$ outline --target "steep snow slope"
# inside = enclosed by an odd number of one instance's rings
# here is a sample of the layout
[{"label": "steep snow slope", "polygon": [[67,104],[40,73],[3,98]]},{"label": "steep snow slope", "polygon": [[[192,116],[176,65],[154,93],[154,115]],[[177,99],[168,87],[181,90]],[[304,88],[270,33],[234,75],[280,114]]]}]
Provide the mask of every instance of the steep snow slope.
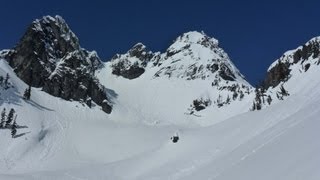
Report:
[{"label": "steep snow slope", "polygon": [[[318,69],[314,68],[306,72],[303,81],[312,80],[314,83],[305,83],[299,92],[291,95],[287,99],[260,111],[246,113],[223,121],[212,126],[191,129],[179,127],[180,140],[175,144],[171,142],[167,134],[161,131],[156,132],[157,126],[148,126],[131,133],[130,136],[136,136],[150,130],[150,135],[159,136],[166,136],[166,138],[152,139],[155,141],[147,141],[143,138],[139,139],[145,148],[153,144],[154,147],[132,157],[111,163],[93,163],[89,165],[79,163],[84,167],[42,172],[28,172],[18,175],[0,175],[0,177],[10,179],[111,179],[182,179],[190,179],[240,180],[255,179],[268,180],[272,179],[279,180],[306,179],[315,180],[320,178],[318,168],[320,164],[320,143],[314,139],[319,135],[318,128],[320,124],[317,118],[320,114],[320,110],[316,107],[320,101],[320,92],[313,89],[320,89],[320,80],[316,78],[319,73]],[[134,151],[138,146],[130,140],[125,141],[131,144],[129,151]],[[103,152],[98,147],[94,153]],[[118,139],[117,135],[112,137]]]},{"label": "steep snow slope", "polygon": [[[228,56],[218,45],[217,40],[209,37],[203,33],[195,32],[189,32],[178,37],[164,54],[148,52],[143,44],[137,44],[125,54],[121,55],[117,55],[109,62],[105,63],[104,67],[97,71],[96,75],[102,84],[113,90],[117,93],[114,105],[114,111],[110,116],[119,121],[131,121],[136,122],[140,121],[150,124],[181,124],[189,126],[205,126],[219,122],[229,117],[249,111],[253,96],[253,89],[250,84],[246,82],[244,78],[232,63]],[[141,72],[138,77],[130,78],[129,72],[136,73]]]}]

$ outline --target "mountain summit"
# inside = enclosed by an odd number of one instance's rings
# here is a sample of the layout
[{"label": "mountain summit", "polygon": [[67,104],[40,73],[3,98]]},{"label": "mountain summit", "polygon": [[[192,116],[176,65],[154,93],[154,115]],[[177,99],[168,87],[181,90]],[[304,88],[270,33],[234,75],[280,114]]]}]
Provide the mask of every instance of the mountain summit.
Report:
[{"label": "mountain summit", "polygon": [[60,97],[67,100],[73,100],[85,102],[91,105],[91,100],[100,105],[105,112],[110,113],[111,109],[106,92],[106,88],[102,86],[94,76],[95,71],[103,65],[96,52],[90,52],[82,48],[77,37],[71,30],[62,17],[58,16],[52,17],[47,15],[41,19],[34,20],[15,48],[8,52],[5,58],[9,61],[10,66],[14,69],[16,74],[26,83],[34,87],[40,87],[46,92],[54,96]]},{"label": "mountain summit", "polygon": [[215,39],[208,36],[203,32],[192,31],[184,34],[178,37],[162,56],[162,58],[155,64],[160,67],[161,67],[155,76],[163,76],[183,78],[188,80],[197,79],[206,79],[221,78],[226,81],[235,81],[236,79],[245,82],[244,78],[233,64],[227,54],[223,49],[219,47],[218,40]]},{"label": "mountain summit", "polygon": [[320,63],[320,38],[313,38],[302,46],[287,52],[273,63],[268,70],[266,78],[258,87],[254,88],[246,81],[217,40],[201,32],[187,32],[175,39],[165,52],[152,52],[143,43],[137,43],[125,53],[115,55],[110,61],[102,62],[96,53],[81,48],[79,40],[60,16],[46,16],[33,22],[14,49],[0,51],[0,179],[28,180],[41,179],[125,179],[131,180],[168,179],[185,180],[204,179],[227,180],[235,179],[240,180],[256,179],[265,180],[320,179],[320,144],[315,137],[319,137],[320,93],[319,67]]},{"label": "mountain summit", "polygon": [[[147,66],[150,65],[149,69],[159,69],[154,75],[155,78],[159,77],[180,78],[189,80],[198,79],[216,79],[220,78],[227,81],[232,81],[239,80],[247,84],[250,84],[245,81],[244,77],[233,64],[227,54],[219,45],[218,40],[209,37],[204,32],[190,31],[192,32],[185,33],[178,37],[168,49],[163,53],[153,53],[147,50],[145,45],[141,43],[137,44],[125,54],[121,55],[117,54],[112,58],[113,74],[124,77],[124,78],[133,79],[138,77],[145,72]],[[130,75],[131,73],[139,75]]]},{"label": "mountain summit", "polygon": [[[225,51],[219,47],[218,40],[208,36],[203,32],[192,31],[183,34],[174,40],[165,52],[153,52],[147,49],[147,47],[141,43],[136,44],[124,54],[117,54],[100,69],[97,74],[102,83],[119,93],[118,105],[133,107],[144,114],[146,121],[154,121],[154,113],[158,113],[155,109],[162,112],[160,116],[165,116],[160,120],[173,122],[178,119],[188,118],[190,122],[208,124],[217,122],[228,116],[229,117],[245,111],[249,111],[249,103],[253,89],[251,85],[244,79],[244,77],[234,65]],[[196,119],[202,119],[213,112],[217,115],[211,121],[203,122]],[[129,91],[120,87],[119,84],[126,84]],[[239,105],[248,108],[235,108],[234,103]],[[223,114],[221,109],[228,109],[229,113]],[[175,100],[175,106],[168,105],[173,100]],[[173,113],[179,117],[172,118]],[[131,114],[136,112],[127,112]]]}]

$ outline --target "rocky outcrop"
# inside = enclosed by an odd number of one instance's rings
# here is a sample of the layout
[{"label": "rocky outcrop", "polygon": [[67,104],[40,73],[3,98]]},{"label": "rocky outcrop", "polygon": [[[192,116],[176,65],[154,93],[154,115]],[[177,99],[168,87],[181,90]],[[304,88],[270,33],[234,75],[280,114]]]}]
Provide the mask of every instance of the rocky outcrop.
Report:
[{"label": "rocky outcrop", "polygon": [[211,105],[211,100],[209,99],[201,99],[203,98],[194,100],[192,106],[191,106],[194,110],[199,111],[203,110],[210,105]]},{"label": "rocky outcrop", "polygon": [[120,55],[119,54],[115,55],[111,61],[112,61],[112,74],[126,78],[131,80],[140,77],[145,71],[145,69],[149,61],[156,55],[150,51],[147,51],[146,46],[140,43],[138,43],[129,50],[126,54]]},{"label": "rocky outcrop", "polygon": [[143,44],[139,43],[132,47],[127,53],[115,55],[106,65],[110,68],[113,75],[120,76],[130,80],[138,78],[145,73],[144,78],[151,78],[156,81],[158,79],[177,79],[189,81],[199,82],[203,81],[211,90],[207,93],[200,93],[199,91],[200,96],[191,101],[186,113],[187,114],[198,116],[197,113],[206,109],[211,106],[219,108],[224,108],[236,101],[241,101],[249,95],[253,91],[251,85],[247,83],[244,77],[234,65],[225,51],[219,45],[219,41],[208,36],[203,32],[192,31],[183,34],[176,38],[166,51],[162,53],[153,53],[147,50]]},{"label": "rocky outcrop", "polygon": [[235,74],[232,71],[229,67],[224,64],[221,64],[220,67],[219,74],[222,79],[229,81],[234,81],[236,78]]},{"label": "rocky outcrop", "polygon": [[232,63],[230,59],[223,49],[219,47],[219,42],[215,39],[208,36],[204,33],[196,32],[195,31],[191,32],[185,33],[178,37],[168,49],[162,54],[160,59],[156,61],[153,58],[154,65],[160,68],[154,75],[155,78],[165,76],[170,78],[172,77],[181,78],[189,80],[202,79],[214,79],[221,78],[227,81],[234,81],[237,79],[242,79],[244,78]]},{"label": "rocky outcrop", "polygon": [[293,62],[296,63],[297,63],[302,60],[303,62],[311,57],[314,59],[318,57],[320,52],[320,46],[319,41],[316,37],[315,39],[313,39],[306,44],[301,47],[303,48],[299,48],[293,55]]},{"label": "rocky outcrop", "polygon": [[[319,65],[320,63],[319,54],[320,56],[320,38],[318,37],[312,39],[302,46],[298,47],[297,49],[286,52],[283,56],[273,63],[269,69],[263,85],[266,89],[270,87],[274,87],[278,86],[281,82],[285,82],[289,80],[291,76],[290,74],[293,68],[293,66],[295,67],[299,67],[301,72],[306,72],[310,68],[311,64],[314,64]],[[315,64],[310,62],[316,59],[317,61]],[[299,66],[295,66],[298,65],[299,63]]]},{"label": "rocky outcrop", "polygon": [[290,63],[288,62],[283,62],[279,61],[276,66],[275,66],[269,70],[266,77],[264,81],[263,87],[266,88],[271,87],[275,87],[281,83],[282,82],[287,81],[290,77],[290,71],[291,71],[289,67],[290,67]]},{"label": "rocky outcrop", "polygon": [[111,106],[108,101],[106,90],[94,76],[95,71],[101,66],[103,66],[96,52],[90,52],[82,48],[79,43],[79,40],[66,23],[60,16],[50,17],[52,16],[46,16],[41,19],[36,20],[29,26],[26,32],[14,49],[7,53],[5,57],[13,68],[18,77],[28,84],[34,87],[41,87],[46,92],[54,96],[69,100],[83,101],[89,103],[88,99],[92,99],[96,104],[100,105],[105,112],[111,113]]},{"label": "rocky outcrop", "polygon": [[295,94],[298,88],[292,88],[293,84],[299,83],[293,81],[299,81],[296,79],[301,79],[308,70],[312,68],[316,68],[320,63],[320,37],[315,37],[303,45],[295,49],[286,52],[269,67],[266,77],[260,86],[255,89],[255,96],[251,110],[259,110],[265,107],[269,106],[275,102],[284,100],[291,95],[292,90]]},{"label": "rocky outcrop", "polygon": [[7,56],[8,56],[8,54],[12,51],[10,50],[1,50],[0,53],[0,58],[3,59]]}]

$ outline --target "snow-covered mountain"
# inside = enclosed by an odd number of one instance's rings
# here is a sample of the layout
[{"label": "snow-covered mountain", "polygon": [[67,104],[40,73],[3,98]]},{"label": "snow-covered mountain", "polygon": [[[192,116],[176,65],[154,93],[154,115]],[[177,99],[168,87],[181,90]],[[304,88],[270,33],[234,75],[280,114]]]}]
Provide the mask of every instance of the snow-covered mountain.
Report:
[{"label": "snow-covered mountain", "polygon": [[267,75],[263,83],[261,88],[256,90],[257,95],[254,101],[254,106],[260,104],[262,108],[278,102],[283,100],[287,98],[291,95],[300,93],[305,88],[309,86],[314,83],[312,78],[307,79],[306,77],[316,72],[320,66],[320,37],[315,37],[310,40],[303,45],[293,50],[290,50],[286,52],[278,59],[273,63],[272,63],[268,69]]},{"label": "snow-covered mountain", "polygon": [[[150,51],[141,42],[134,46],[125,54],[117,54],[100,69],[97,72],[97,76],[101,83],[114,90],[118,95],[117,102],[114,109],[125,106],[126,110],[120,109],[116,112],[122,115],[127,113],[128,119],[134,119],[134,117],[152,124],[164,123],[195,124],[207,125],[216,123],[228,117],[245,112],[249,111],[254,93],[252,87],[244,78],[233,64],[228,56],[218,44],[218,40],[208,37],[205,33],[195,32],[182,33],[164,53],[154,53]],[[130,106],[130,110],[126,109]]]},{"label": "snow-covered mountain", "polygon": [[62,17],[58,16],[53,17],[49,16],[45,16],[32,22],[18,44],[11,50],[2,52],[3,56],[14,70],[18,77],[28,84],[34,87],[41,87],[42,90],[54,96],[69,100],[73,100],[86,102],[91,107],[91,101],[101,106],[105,112],[110,113],[111,107],[106,92],[106,88],[101,85],[98,80],[93,76],[96,69],[103,65],[96,52],[90,52],[80,47],[79,40],[66,23]]},{"label": "snow-covered mountain", "polygon": [[[201,32],[190,32],[180,35],[165,52],[153,52],[141,43],[135,44],[126,54],[117,54],[108,63],[101,62],[97,54],[81,48],[78,39],[61,17],[46,16],[34,21],[14,49],[0,51],[0,111],[7,115],[0,119],[8,120],[10,110],[14,109],[14,117],[17,133],[12,135],[13,121],[7,126],[0,126],[0,179],[26,180],[43,179],[123,179],[127,180],[172,179],[176,180],[183,179],[245,180],[250,179],[268,180],[319,179],[320,145],[315,139],[318,135],[320,109],[316,107],[320,103],[319,55],[319,38],[312,39],[303,46],[287,52],[270,66],[266,79],[260,87],[254,88],[246,81],[216,40]],[[25,92],[31,88],[31,99],[25,98]]]}]

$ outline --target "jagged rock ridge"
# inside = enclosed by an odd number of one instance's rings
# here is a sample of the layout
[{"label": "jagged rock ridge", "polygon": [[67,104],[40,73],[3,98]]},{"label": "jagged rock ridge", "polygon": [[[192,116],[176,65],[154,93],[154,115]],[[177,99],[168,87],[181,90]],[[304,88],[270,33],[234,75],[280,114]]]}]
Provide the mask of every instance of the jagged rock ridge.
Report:
[{"label": "jagged rock ridge", "polygon": [[133,79],[137,78],[143,74],[147,65],[150,61],[155,55],[155,54],[150,51],[147,50],[145,45],[141,44],[143,43],[139,43],[135,45],[127,52],[128,53],[122,55],[118,54],[113,57],[111,61],[113,62],[112,65],[112,72],[114,75],[121,76],[128,79]]},{"label": "jagged rock ridge", "polygon": [[80,47],[79,40],[66,23],[59,15],[54,17],[46,16],[41,19],[37,19],[30,25],[18,44],[11,50],[5,54],[5,58],[9,61],[10,66],[14,69],[16,74],[26,83],[35,87],[41,87],[46,92],[54,96],[60,97],[67,100],[73,100],[86,102],[90,106],[91,100],[102,107],[105,112],[111,113],[111,106],[108,102],[108,98],[106,92],[106,88],[100,84],[98,80],[94,76],[95,71],[102,64],[96,52],[90,52]]},{"label": "jagged rock ridge", "polygon": [[223,49],[219,47],[218,40],[210,37],[203,33],[193,31],[191,32],[185,33],[177,38],[174,42],[166,51],[159,60],[154,63],[154,65],[160,67],[160,69],[155,75],[155,77],[165,76],[169,77],[176,77],[191,80],[195,79],[220,78],[227,81],[234,81],[237,79],[244,79],[244,78],[237,69],[232,63],[230,59]]},{"label": "jagged rock ridge", "polygon": [[292,50],[286,52],[269,67],[266,77],[261,86],[256,88],[256,96],[254,100],[252,110],[259,110],[264,107],[269,106],[274,102],[285,100],[289,96],[293,93],[295,93],[290,91],[296,91],[297,88],[288,88],[288,84],[295,84],[295,86],[298,86],[296,80],[291,81],[291,79],[295,79],[300,78],[312,68],[316,67],[320,65],[320,37],[315,37],[296,49]]},{"label": "jagged rock ridge", "polygon": [[115,55],[108,64],[112,70],[112,74],[131,80],[139,78],[143,74],[147,74],[144,78],[156,80],[160,78],[167,79],[171,78],[188,81],[203,81],[207,83],[211,92],[210,97],[201,95],[190,103],[190,108],[188,108],[187,113],[192,114],[196,111],[201,111],[210,106],[214,106],[218,108],[229,105],[234,101],[241,101],[247,95],[253,92],[251,85],[245,80],[243,76],[231,61],[227,54],[219,45],[218,40],[208,36],[203,32],[192,31],[183,34],[174,40],[167,50],[163,53],[158,52],[154,53],[148,50],[145,45],[139,43],[131,48],[127,53],[120,55]]},{"label": "jagged rock ridge", "polygon": [[[312,39],[302,46],[298,47],[297,49],[286,52],[282,57],[277,60],[269,67],[267,75],[265,80],[264,81],[264,85],[266,88],[271,87],[275,87],[281,83],[282,82],[286,82],[289,78],[290,80],[290,73],[293,68],[293,65],[300,63],[301,65],[300,71],[303,72],[307,72],[310,67],[313,64],[319,65],[320,61],[319,57],[320,49],[320,37],[317,37]],[[315,62],[311,62],[315,60],[317,61]]]},{"label": "jagged rock ridge", "polygon": [[115,55],[111,60],[112,64],[111,65],[113,69],[112,73],[119,76],[129,79],[134,79],[138,77],[146,71],[146,67],[150,64],[151,68],[156,68],[160,69],[154,74],[155,78],[162,76],[182,78],[188,80],[199,79],[204,79],[212,77],[221,78],[227,81],[233,81],[237,79],[244,79],[243,75],[235,67],[226,53],[218,45],[218,41],[215,39],[210,37],[203,33],[193,31],[191,32],[185,33],[177,38],[169,48],[164,53],[160,54],[159,52],[153,53],[147,50],[146,46],[140,43],[137,44],[126,53],[121,55],[119,54]]}]

